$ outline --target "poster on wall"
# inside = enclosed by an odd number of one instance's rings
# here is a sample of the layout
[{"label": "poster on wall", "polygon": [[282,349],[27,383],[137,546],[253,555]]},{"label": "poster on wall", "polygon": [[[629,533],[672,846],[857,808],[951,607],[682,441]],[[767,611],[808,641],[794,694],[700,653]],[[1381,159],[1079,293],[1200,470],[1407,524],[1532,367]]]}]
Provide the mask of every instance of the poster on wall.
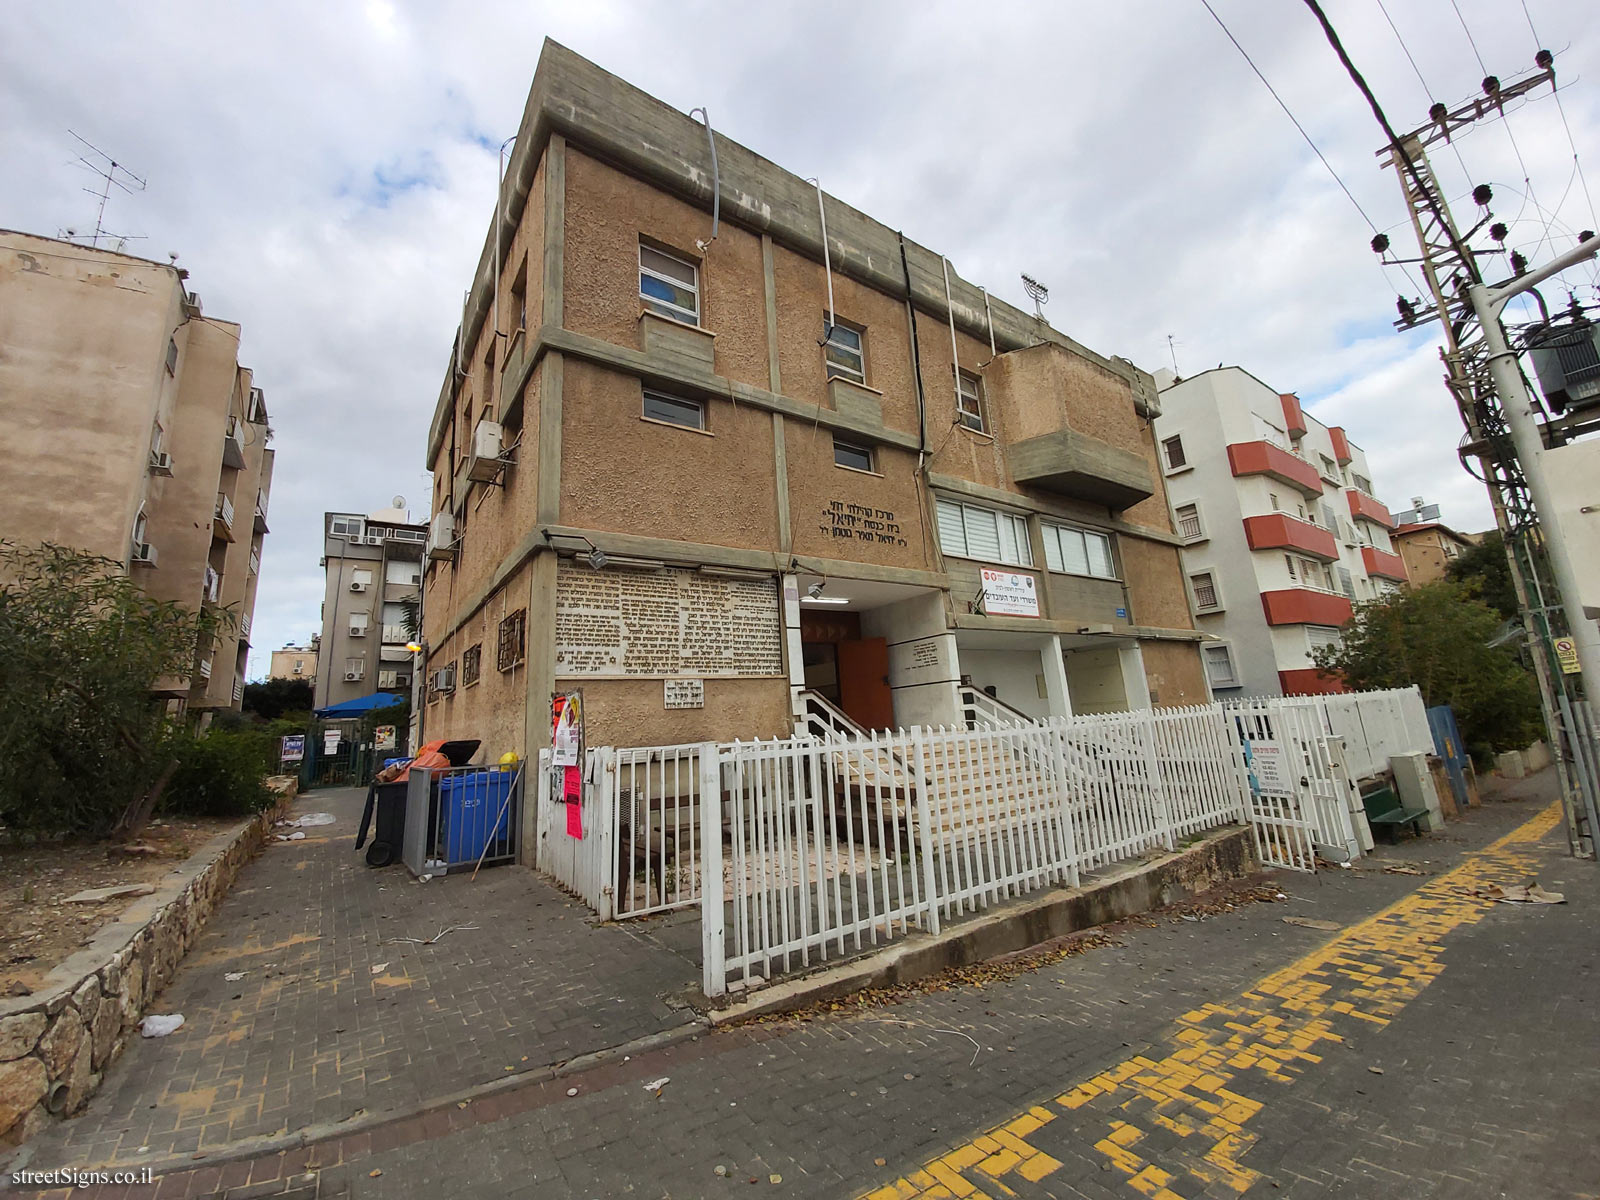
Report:
[{"label": "poster on wall", "polygon": [[983,611],[989,615],[1010,615],[1032,617],[1040,616],[1035,577],[1027,574],[982,568]]},{"label": "poster on wall", "polygon": [[666,709],[704,709],[704,680],[696,678],[664,680],[664,705]]},{"label": "poster on wall", "polygon": [[332,728],[324,731],[324,756],[332,756],[336,754],[341,741],[342,734],[340,729]]},{"label": "poster on wall", "polygon": [[396,746],[396,727],[392,725],[382,725],[375,728],[374,733],[376,750],[393,750]]},{"label": "poster on wall", "polygon": [[565,809],[565,828],[568,835],[579,839],[583,838],[582,811],[583,798],[582,761],[584,754],[583,704],[581,691],[554,694],[551,707],[552,721],[552,796],[558,796]]},{"label": "poster on wall", "polygon": [[304,760],[305,740],[305,735],[285,735],[282,739],[282,745],[280,757],[282,762],[299,762]]}]

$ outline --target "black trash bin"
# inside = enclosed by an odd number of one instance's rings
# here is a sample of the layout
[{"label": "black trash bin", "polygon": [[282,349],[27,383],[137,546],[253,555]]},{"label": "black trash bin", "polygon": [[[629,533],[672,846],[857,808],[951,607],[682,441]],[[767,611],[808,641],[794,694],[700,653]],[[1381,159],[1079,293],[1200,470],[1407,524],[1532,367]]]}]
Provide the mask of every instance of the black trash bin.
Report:
[{"label": "black trash bin", "polygon": [[375,796],[375,829],[373,839],[367,849],[365,858],[369,866],[384,867],[400,858],[405,834],[408,783],[402,780],[373,785]]}]

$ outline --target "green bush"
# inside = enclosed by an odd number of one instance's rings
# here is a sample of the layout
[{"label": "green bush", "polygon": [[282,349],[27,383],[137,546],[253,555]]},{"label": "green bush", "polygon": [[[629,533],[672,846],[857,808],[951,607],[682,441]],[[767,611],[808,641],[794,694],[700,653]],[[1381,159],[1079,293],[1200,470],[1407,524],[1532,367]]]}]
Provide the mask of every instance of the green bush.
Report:
[{"label": "green bush", "polygon": [[271,768],[264,763],[264,748],[273,741],[268,735],[252,730],[214,729],[201,737],[184,736],[173,740],[173,752],[180,764],[164,794],[161,808],[168,813],[191,816],[221,817],[244,816],[263,810],[274,798],[264,785],[264,777]]}]

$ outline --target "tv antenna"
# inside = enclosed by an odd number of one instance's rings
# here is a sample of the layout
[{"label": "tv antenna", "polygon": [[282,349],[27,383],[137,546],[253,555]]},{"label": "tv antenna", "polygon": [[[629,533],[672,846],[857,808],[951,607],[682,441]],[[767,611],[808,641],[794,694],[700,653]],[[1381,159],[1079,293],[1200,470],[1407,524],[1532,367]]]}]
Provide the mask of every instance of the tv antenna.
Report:
[{"label": "tv antenna", "polygon": [[1176,358],[1175,349],[1175,342],[1174,335],[1169,333],[1166,337],[1172,362],[1173,372],[1175,376],[1180,374]]},{"label": "tv antenna", "polygon": [[100,187],[82,189],[99,201],[94,232],[91,245],[97,248],[102,237],[116,240],[119,247],[131,238],[138,239],[144,235],[124,235],[111,233],[104,228],[104,215],[113,187],[130,195],[146,189],[147,181],[135,175],[120,163],[69,128],[69,133],[89,151],[93,158],[83,155],[78,156],[77,162],[101,180]]},{"label": "tv antenna", "polygon": [[1034,301],[1036,318],[1042,320],[1042,305],[1048,302],[1049,292],[1047,287],[1024,272],[1021,277],[1027,295]]}]

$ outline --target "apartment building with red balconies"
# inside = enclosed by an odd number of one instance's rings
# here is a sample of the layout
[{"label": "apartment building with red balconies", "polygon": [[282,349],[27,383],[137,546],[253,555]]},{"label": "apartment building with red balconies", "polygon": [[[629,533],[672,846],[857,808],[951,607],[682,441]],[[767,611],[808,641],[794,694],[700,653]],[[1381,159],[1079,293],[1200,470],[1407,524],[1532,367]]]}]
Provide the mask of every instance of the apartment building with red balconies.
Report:
[{"label": "apartment building with red balconies", "polygon": [[1294,393],[1281,393],[1239,367],[1222,367],[1185,379],[1158,372],[1162,405],[1155,429],[1196,624],[1210,639],[1202,647],[1210,686],[1217,695],[1273,695],[1343,690],[1337,681],[1317,671],[1312,655],[1318,647],[1336,643],[1355,603],[1382,595],[1406,582],[1406,567],[1390,537],[1396,520],[1376,496],[1365,454],[1340,427],[1326,425],[1306,413]]}]

